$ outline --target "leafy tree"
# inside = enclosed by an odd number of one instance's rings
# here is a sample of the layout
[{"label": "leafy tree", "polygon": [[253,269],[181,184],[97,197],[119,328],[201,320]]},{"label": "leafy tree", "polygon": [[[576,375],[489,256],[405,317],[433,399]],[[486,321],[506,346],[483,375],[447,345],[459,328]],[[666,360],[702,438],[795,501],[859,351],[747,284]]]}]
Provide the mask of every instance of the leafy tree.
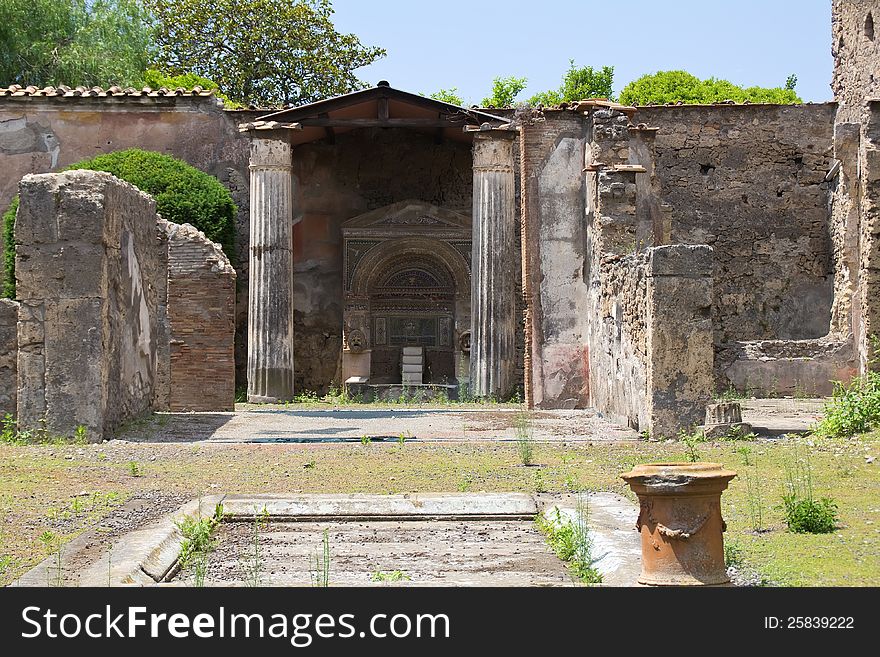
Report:
[{"label": "leafy tree", "polygon": [[135,0],[1,0],[0,5],[0,84],[51,85],[119,86],[140,85],[150,58],[151,41],[148,17],[141,4]]},{"label": "leafy tree", "polygon": [[512,107],[515,99],[522,91],[525,87],[527,83],[527,78],[510,77],[498,77],[494,78],[493,83],[492,95],[482,100],[482,107],[495,107],[499,108]]},{"label": "leafy tree", "polygon": [[454,87],[450,89],[442,89],[430,95],[429,97],[436,100],[458,106],[464,106],[464,101],[458,94],[458,89]]},{"label": "leafy tree", "polygon": [[265,106],[306,103],[364,88],[353,72],[385,55],[385,49],[363,46],[355,35],[338,33],[331,20],[333,12],[330,0],[169,0],[144,0],[156,19],[159,68],[172,74],[188,72],[216,81],[223,93],[234,101]]},{"label": "leafy tree", "polygon": [[537,94],[529,99],[529,104],[550,106],[589,98],[605,98],[613,101],[613,86],[614,68],[607,66],[598,69],[588,66],[577,68],[574,60],[570,60],[570,66],[564,77],[560,88]]},{"label": "leafy tree", "polygon": [[713,78],[702,80],[684,71],[662,71],[657,73],[646,75],[628,84],[621,93],[620,102],[630,105],[662,104],[680,102],[687,104],[706,104],[726,101],[787,104],[804,102],[796,94],[793,87],[796,83],[796,76],[789,77],[785,87],[770,88],[754,87],[743,88],[726,80]]},{"label": "leafy tree", "polygon": [[146,85],[154,89],[164,88],[171,89],[176,89],[180,88],[191,90],[196,86],[200,86],[205,90],[210,90],[215,92],[215,96],[223,100],[227,107],[240,107],[240,104],[230,100],[227,96],[220,91],[217,83],[212,80],[202,77],[193,73],[186,73],[178,75],[168,75],[156,69],[148,69],[144,74],[144,80]]}]

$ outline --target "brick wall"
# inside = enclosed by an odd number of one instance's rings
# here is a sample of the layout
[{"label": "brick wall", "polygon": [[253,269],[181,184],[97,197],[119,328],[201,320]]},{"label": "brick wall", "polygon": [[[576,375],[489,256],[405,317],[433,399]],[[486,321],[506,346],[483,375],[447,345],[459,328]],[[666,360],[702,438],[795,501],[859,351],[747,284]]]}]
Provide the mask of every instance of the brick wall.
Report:
[{"label": "brick wall", "polygon": [[168,223],[166,228],[168,237],[168,301],[170,381],[169,404],[170,411],[225,411],[234,409],[235,381],[234,339],[235,335],[235,271],[219,246],[206,238],[204,234],[191,226]]}]

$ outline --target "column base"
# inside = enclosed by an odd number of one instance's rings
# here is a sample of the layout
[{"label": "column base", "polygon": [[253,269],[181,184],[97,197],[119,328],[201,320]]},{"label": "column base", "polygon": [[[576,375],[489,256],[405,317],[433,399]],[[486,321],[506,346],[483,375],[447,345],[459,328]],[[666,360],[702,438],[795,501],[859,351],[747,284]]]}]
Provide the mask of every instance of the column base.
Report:
[{"label": "column base", "polygon": [[247,394],[247,403],[258,404],[270,404],[283,403],[288,400],[281,399],[276,397],[256,395]]}]

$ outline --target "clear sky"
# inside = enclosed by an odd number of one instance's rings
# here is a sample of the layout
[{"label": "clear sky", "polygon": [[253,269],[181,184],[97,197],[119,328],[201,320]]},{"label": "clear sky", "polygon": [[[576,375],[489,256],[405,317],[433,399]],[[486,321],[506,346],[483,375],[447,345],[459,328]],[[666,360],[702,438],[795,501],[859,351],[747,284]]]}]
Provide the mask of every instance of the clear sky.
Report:
[{"label": "clear sky", "polygon": [[386,78],[395,88],[427,94],[456,86],[466,103],[476,103],[489,93],[494,76],[528,77],[528,86],[521,99],[558,86],[571,58],[579,65],[615,66],[615,92],[637,77],[659,70],[684,69],[702,78],[714,76],[745,86],[783,86],[790,73],[798,76],[797,92],[806,101],[831,101],[830,0],[510,0],[483,2],[455,0],[333,0],[337,30],[356,33],[365,44],[383,46],[389,55],[357,73],[370,84]]}]

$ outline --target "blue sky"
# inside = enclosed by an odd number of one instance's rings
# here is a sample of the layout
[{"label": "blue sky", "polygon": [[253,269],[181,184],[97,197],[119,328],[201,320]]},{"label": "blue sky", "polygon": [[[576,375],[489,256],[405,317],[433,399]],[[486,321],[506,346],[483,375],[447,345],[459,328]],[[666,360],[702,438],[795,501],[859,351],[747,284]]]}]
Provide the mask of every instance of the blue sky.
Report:
[{"label": "blue sky", "polygon": [[382,46],[389,52],[385,58],[357,72],[361,79],[373,83],[386,78],[394,87],[423,94],[455,86],[466,102],[477,102],[489,93],[494,76],[528,77],[528,87],[519,99],[558,86],[571,58],[580,65],[615,66],[615,90],[643,74],[659,70],[684,69],[700,77],[720,77],[745,86],[783,86],[788,75],[798,75],[797,91],[805,101],[831,101],[830,0],[658,0],[508,0],[488,3],[457,0],[333,0],[337,29],[357,34],[365,44]]}]

